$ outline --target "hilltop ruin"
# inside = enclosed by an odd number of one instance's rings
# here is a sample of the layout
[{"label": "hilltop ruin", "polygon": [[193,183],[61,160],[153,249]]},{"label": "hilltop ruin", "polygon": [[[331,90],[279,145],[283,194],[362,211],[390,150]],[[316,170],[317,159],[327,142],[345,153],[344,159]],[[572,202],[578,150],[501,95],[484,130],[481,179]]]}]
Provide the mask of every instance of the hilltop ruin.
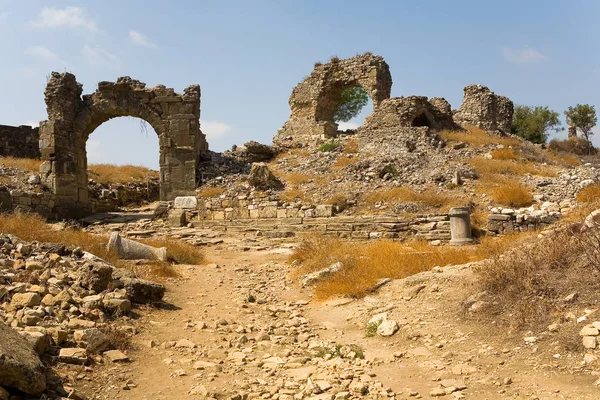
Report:
[{"label": "hilltop ruin", "polygon": [[423,96],[391,97],[392,79],[388,65],[381,56],[367,53],[343,60],[334,58],[327,64],[317,63],[311,74],[294,88],[289,100],[291,111],[290,118],[274,137],[274,144],[284,148],[303,147],[338,136],[338,124],[333,120],[336,107],[339,103],[342,90],[351,87],[362,87],[371,99],[373,104],[373,112],[365,119],[364,130],[370,130],[384,128],[396,129],[426,127],[434,130],[455,129],[468,125],[475,126],[490,132],[505,134],[510,132],[510,126],[514,107],[512,101],[506,97],[498,95],[482,85],[465,86],[463,103],[458,110],[453,112],[449,103],[443,98],[427,98]]}]

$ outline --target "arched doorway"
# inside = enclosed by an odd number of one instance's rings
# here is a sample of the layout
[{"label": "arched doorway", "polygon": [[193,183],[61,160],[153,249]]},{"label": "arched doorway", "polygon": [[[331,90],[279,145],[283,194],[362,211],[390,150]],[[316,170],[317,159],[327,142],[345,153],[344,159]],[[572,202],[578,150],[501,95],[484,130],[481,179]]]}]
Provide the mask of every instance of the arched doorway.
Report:
[{"label": "arched doorway", "polygon": [[60,74],[53,72],[45,91],[48,114],[48,121],[42,121],[40,128],[40,148],[43,161],[40,170],[44,182],[53,190],[55,214],[62,217],[72,217],[90,212],[87,187],[87,168],[86,143],[91,133],[100,125],[113,118],[127,116],[139,118],[147,122],[159,137],[160,200],[170,200],[177,196],[193,194],[195,189],[197,160],[200,152],[209,148],[199,127],[200,109],[200,88],[196,85],[186,88],[182,94],[176,94],[174,90],[161,85],[148,89],[144,83],[127,77],[120,78],[115,82],[100,82],[95,93],[81,97],[82,87],[71,73]]}]

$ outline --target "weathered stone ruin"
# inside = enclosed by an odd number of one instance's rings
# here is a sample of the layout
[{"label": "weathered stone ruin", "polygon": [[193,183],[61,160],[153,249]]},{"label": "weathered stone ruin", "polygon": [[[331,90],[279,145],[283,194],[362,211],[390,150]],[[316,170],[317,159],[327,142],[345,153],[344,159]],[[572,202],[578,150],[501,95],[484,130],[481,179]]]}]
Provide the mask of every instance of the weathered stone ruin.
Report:
[{"label": "weathered stone ruin", "polygon": [[316,65],[311,74],[293,89],[289,102],[291,109],[290,119],[278,133],[274,139],[274,144],[283,147],[292,147],[314,142],[314,139],[336,137],[338,126],[334,120],[334,114],[343,89],[350,87],[363,87],[371,99],[375,110],[382,101],[390,97],[392,80],[388,65],[381,56],[376,56],[370,53],[365,54],[342,60],[335,58],[328,63]]},{"label": "weathered stone ruin", "polygon": [[478,127],[486,131],[504,134],[509,134],[514,110],[513,102],[509,98],[498,95],[485,86],[481,85],[471,85],[464,88],[464,97],[463,102],[458,110],[454,113],[454,119],[459,125],[464,126],[469,125]]},{"label": "weathered stone ruin", "polygon": [[433,98],[429,100],[423,96],[409,96],[396,98],[387,99],[381,102],[380,106],[375,109],[374,112],[365,119],[365,128],[370,129],[388,128],[409,127],[425,127],[437,130],[458,128],[453,120],[451,106],[444,98]]},{"label": "weathered stone ruin", "polygon": [[[490,132],[509,134],[513,111],[513,102],[504,96],[497,95],[483,85],[472,85],[465,88],[464,100],[460,108],[454,114],[449,103],[443,98],[427,98],[423,96],[413,96],[390,98],[392,81],[388,65],[381,56],[365,53],[365,54],[342,60],[335,58],[326,64],[317,64],[311,74],[294,88],[289,100],[291,111],[290,118],[274,137],[274,144],[281,147],[300,147],[309,146],[338,135],[338,126],[334,119],[334,115],[342,90],[349,87],[363,87],[373,102],[373,111],[365,120],[362,131],[388,130],[393,129],[409,138],[427,133],[430,129],[436,131],[447,129],[453,130],[469,125],[475,126]],[[412,128],[426,128],[420,131]]]},{"label": "weathered stone ruin", "polygon": [[43,162],[41,168],[42,180],[54,193],[54,203],[51,208],[55,209],[58,215],[71,216],[89,212],[86,142],[89,136],[98,126],[112,118],[124,116],[137,117],[147,122],[159,136],[160,156],[160,200],[168,200],[180,195],[193,193],[196,186],[196,169],[199,153],[209,148],[199,126],[200,110],[200,88],[197,84],[187,87],[181,95],[172,90],[161,85],[148,89],[144,83],[127,77],[118,78],[117,82],[100,82],[95,93],[82,96],[82,86],[71,73],[52,73],[45,92],[48,115],[48,119],[40,124],[40,149]]},{"label": "weathered stone ruin", "polygon": [[0,156],[10,156],[20,158],[33,158],[40,159],[39,142],[39,128],[36,128],[28,126],[20,126],[16,127],[12,126],[0,125]]}]

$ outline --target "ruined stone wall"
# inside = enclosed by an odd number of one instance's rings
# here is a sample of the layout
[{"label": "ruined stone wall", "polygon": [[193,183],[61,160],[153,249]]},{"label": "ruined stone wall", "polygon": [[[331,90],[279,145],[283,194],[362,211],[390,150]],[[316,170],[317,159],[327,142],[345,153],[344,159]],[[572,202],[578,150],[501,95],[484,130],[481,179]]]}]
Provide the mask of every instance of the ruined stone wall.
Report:
[{"label": "ruined stone wall", "polygon": [[454,113],[454,121],[461,126],[475,126],[489,132],[495,132],[503,134],[509,134],[512,122],[514,107],[513,103],[509,98],[498,95],[485,86],[481,85],[471,85],[464,88],[464,97],[463,102],[458,110]]},{"label": "ruined stone wall", "polygon": [[365,119],[363,129],[397,128],[400,127],[428,127],[436,130],[449,129],[456,129],[457,127],[453,120],[450,104],[444,98],[433,98],[430,100],[423,96],[409,96],[407,97],[398,97],[383,100],[375,111]]},{"label": "ruined stone wall", "polygon": [[112,118],[123,116],[137,117],[147,122],[159,136],[160,158],[160,199],[167,200],[179,196],[193,193],[196,185],[196,168],[200,151],[206,151],[208,146],[199,126],[200,110],[200,88],[197,84],[187,87],[182,94],[177,94],[173,89],[160,85],[150,89],[142,82],[126,77],[119,78],[116,82],[100,82],[95,93],[82,96],[82,87],[71,73],[61,74],[54,72],[46,87],[45,96],[49,120],[40,123],[40,148],[43,163],[40,170],[44,183],[54,192],[56,213],[68,217],[80,216],[92,210],[88,193],[86,143],[89,136],[98,126]]},{"label": "ruined stone wall", "polygon": [[[450,240],[450,224],[448,214],[440,214],[420,215],[408,217],[398,216],[339,216],[335,206],[329,205],[303,206],[296,204],[283,203],[270,196],[251,199],[241,196],[237,198],[199,198],[189,203],[190,197],[180,203],[189,208],[183,208],[187,215],[187,219],[193,226],[224,231],[260,231],[264,236],[279,237],[290,237],[298,233],[319,232],[326,235],[357,239],[370,239],[383,238],[398,239],[415,238],[432,241],[437,240],[445,241]],[[177,199],[174,207],[178,207]]]},{"label": "ruined stone wall", "polygon": [[390,97],[392,80],[388,65],[383,58],[369,53],[365,54],[342,60],[335,58],[326,64],[316,64],[311,74],[294,88],[289,100],[291,111],[290,119],[279,131],[274,139],[274,144],[281,147],[300,147],[308,145],[320,140],[336,136],[338,127],[334,120],[335,110],[340,100],[342,90],[349,87],[363,87],[372,101],[375,110],[382,101]]},{"label": "ruined stone wall", "polygon": [[28,126],[20,126],[16,127],[12,126],[0,125],[0,156],[10,156],[20,158],[31,158],[40,159],[39,138],[39,128],[35,128]]}]

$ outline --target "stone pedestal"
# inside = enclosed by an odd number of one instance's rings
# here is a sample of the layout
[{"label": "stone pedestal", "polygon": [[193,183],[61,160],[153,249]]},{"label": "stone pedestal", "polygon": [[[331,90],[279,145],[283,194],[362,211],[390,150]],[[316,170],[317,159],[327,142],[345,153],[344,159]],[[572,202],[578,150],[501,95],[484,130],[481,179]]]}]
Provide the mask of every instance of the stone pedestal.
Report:
[{"label": "stone pedestal", "polygon": [[470,207],[457,207],[450,209],[449,213],[451,234],[451,238],[450,245],[463,245],[473,243],[470,220]]}]

